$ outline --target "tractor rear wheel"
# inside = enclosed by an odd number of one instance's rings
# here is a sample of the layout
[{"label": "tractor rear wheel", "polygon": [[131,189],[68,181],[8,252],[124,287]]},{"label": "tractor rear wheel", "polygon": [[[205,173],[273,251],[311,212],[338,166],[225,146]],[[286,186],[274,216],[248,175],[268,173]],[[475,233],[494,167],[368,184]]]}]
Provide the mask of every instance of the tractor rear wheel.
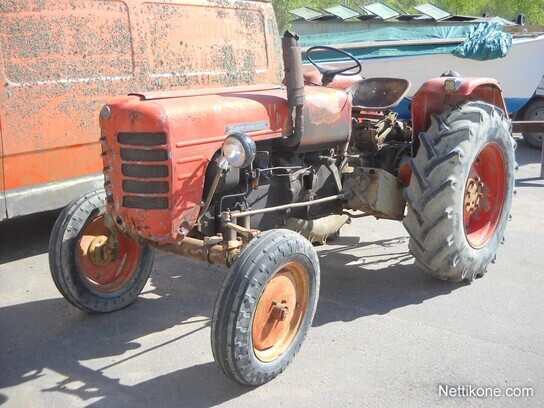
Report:
[{"label": "tractor rear wheel", "polygon": [[494,260],[499,245],[502,241],[511,206],[514,185],[515,159],[514,155],[515,143],[511,136],[509,123],[500,109],[482,102],[468,102],[441,115],[433,115],[430,129],[419,134],[420,147],[415,158],[411,160],[412,174],[410,184],[404,191],[408,206],[407,214],[403,222],[410,236],[409,247],[419,268],[440,279],[455,281],[471,281],[484,274],[489,263]]},{"label": "tractor rear wheel", "polygon": [[53,228],[49,248],[49,259],[50,269],[54,283],[63,296],[76,307],[88,312],[102,313],[114,311],[126,307],[134,301],[145,286],[153,265],[154,253],[150,248],[138,246],[136,242],[120,232],[116,233],[116,240],[112,242],[112,232],[104,225],[105,203],[105,192],[101,190],[94,190],[74,200],[62,211]]},{"label": "tractor rear wheel", "polygon": [[211,340],[214,357],[221,370],[230,378],[242,384],[254,386],[263,384],[273,379],[289,365],[298,351],[312,322],[316,308],[319,286],[319,263],[316,252],[310,242],[295,232],[283,229],[265,231],[249,243],[229,270],[224,280],[216,302],[212,320]]}]

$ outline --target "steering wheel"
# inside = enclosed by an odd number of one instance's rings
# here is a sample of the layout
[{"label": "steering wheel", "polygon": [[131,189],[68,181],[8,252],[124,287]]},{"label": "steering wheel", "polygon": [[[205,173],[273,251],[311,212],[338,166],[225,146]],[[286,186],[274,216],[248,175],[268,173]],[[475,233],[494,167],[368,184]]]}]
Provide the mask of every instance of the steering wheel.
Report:
[{"label": "steering wheel", "polygon": [[[351,76],[359,74],[362,70],[362,66],[359,60],[351,54],[347,52],[340,49],[328,46],[314,46],[307,49],[306,56],[310,63],[315,66],[322,75],[322,85],[327,86],[333,80],[336,75],[341,74],[347,76]],[[312,53],[319,50],[330,51],[341,54],[347,57],[355,63],[346,67],[333,69],[321,66],[312,59],[311,56]],[[352,70],[356,70],[352,72],[346,72]]]}]

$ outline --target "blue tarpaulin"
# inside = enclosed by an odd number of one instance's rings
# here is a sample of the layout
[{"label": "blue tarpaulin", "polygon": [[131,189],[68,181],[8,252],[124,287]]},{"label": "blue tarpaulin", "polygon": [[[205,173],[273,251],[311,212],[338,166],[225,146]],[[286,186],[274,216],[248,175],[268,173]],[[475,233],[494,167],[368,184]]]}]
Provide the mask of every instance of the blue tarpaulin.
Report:
[{"label": "blue tarpaulin", "polygon": [[[388,26],[347,32],[342,32],[311,34],[302,35],[300,41],[301,47],[309,47],[319,45],[339,46],[338,45],[354,44],[355,46],[346,50],[359,59],[407,56],[426,54],[449,54],[458,44],[434,44],[432,40],[459,38],[466,38],[469,29],[475,24],[460,26],[453,26],[405,27]],[[342,60],[346,58],[336,53],[321,52],[315,57],[322,62],[330,62]],[[429,40],[430,44],[410,44],[410,40]],[[366,47],[357,47],[357,43],[367,43]],[[374,42],[375,47],[367,47]],[[406,45],[397,42],[407,41]],[[387,43],[398,43],[392,46]],[[302,57],[305,58],[305,52]]]},{"label": "blue tarpaulin", "polygon": [[451,53],[458,57],[472,59],[482,61],[505,57],[511,48],[512,42],[512,35],[508,33],[503,32],[503,24],[496,22],[488,22],[475,27],[471,27],[467,40],[455,48]]},{"label": "blue tarpaulin", "polygon": [[[510,34],[503,32],[503,24],[499,22],[489,22],[487,23],[471,23],[459,26],[396,27],[392,26],[382,27],[346,32],[332,32],[301,35],[300,42],[302,47],[309,47],[317,45],[343,46],[346,50],[359,59],[410,56],[428,54],[452,54],[462,58],[469,58],[479,60],[486,60],[503,57],[507,54],[511,46],[512,38]],[[315,56],[317,61],[330,62],[345,60],[344,56],[331,52],[320,52]],[[467,39],[460,44],[437,44],[432,40],[446,40],[448,39]],[[358,43],[364,43],[365,46],[358,47]],[[418,45],[413,40],[421,40]],[[353,43],[352,47],[345,46]],[[302,54],[306,62],[305,53]],[[406,44],[401,43],[406,40]]]}]

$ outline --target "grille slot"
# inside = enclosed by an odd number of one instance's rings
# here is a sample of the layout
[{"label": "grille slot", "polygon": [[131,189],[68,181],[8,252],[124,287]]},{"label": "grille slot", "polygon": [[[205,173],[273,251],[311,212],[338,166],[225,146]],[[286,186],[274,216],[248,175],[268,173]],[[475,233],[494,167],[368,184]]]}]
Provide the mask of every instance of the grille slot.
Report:
[{"label": "grille slot", "polygon": [[117,138],[119,143],[128,145],[143,146],[157,146],[166,144],[166,134],[162,132],[142,132],[138,133],[118,133]]},{"label": "grille slot", "polygon": [[163,149],[151,150],[136,149],[126,148],[121,148],[120,152],[122,160],[129,161],[155,162],[159,161],[163,161],[167,160],[168,156],[167,151]]},{"label": "grille slot", "polygon": [[155,181],[147,182],[143,181],[127,180],[123,180],[123,191],[129,193],[154,194],[161,194],[168,193],[169,187],[168,182],[164,181]]},{"label": "grille slot", "polygon": [[151,197],[129,196],[123,196],[123,206],[127,208],[135,208],[140,209],[155,210],[168,209],[168,198],[164,197]]},{"label": "grille slot", "polygon": [[153,178],[163,178],[168,177],[168,167],[165,165],[150,165],[128,164],[122,164],[122,174],[127,177],[142,178],[146,179]]}]

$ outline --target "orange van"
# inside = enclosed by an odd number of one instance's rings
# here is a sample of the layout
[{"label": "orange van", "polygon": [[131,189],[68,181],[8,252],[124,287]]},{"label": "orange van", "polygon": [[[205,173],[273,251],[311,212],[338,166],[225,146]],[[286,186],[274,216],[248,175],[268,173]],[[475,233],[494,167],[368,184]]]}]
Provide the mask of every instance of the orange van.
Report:
[{"label": "orange van", "polygon": [[[214,8],[202,7],[202,1],[188,0],[147,1],[139,0],[1,0],[0,5],[0,220],[62,207],[78,195],[103,185],[102,162],[100,155],[98,112],[103,104],[114,95],[125,95],[129,92],[244,84],[254,80],[246,75],[233,75],[236,66],[244,63],[244,55],[254,55],[256,50],[233,49],[232,44],[260,49],[254,72],[262,81],[281,82],[281,58],[269,55],[275,48],[266,45],[279,40],[273,14],[259,9],[259,2],[232,2],[231,11],[227,5],[223,13],[236,13],[245,8],[254,10],[247,16],[256,16],[247,24],[260,24],[265,35],[255,45],[243,40],[243,32],[235,25],[215,24],[213,20],[225,17]],[[229,30],[229,46],[218,44],[214,26]]]}]

